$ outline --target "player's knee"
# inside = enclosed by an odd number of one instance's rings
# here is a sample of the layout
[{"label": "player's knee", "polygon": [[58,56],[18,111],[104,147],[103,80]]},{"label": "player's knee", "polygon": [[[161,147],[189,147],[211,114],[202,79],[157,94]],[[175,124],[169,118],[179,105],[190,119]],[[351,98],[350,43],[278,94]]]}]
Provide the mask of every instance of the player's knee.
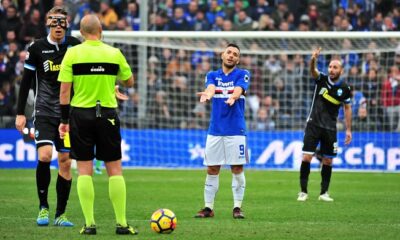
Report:
[{"label": "player's knee", "polygon": [[52,153],[50,152],[44,152],[40,154],[39,159],[40,161],[45,162],[50,162],[52,159]]},{"label": "player's knee", "polygon": [[333,160],[332,158],[323,158],[322,162],[324,166],[325,165],[332,166]]},{"label": "player's knee", "polygon": [[219,173],[220,167],[216,166],[208,166],[207,171],[208,174],[211,175],[218,175]]},{"label": "player's knee", "polygon": [[303,154],[303,156],[302,161],[309,162],[311,162],[313,156],[309,154]]},{"label": "player's knee", "polygon": [[243,166],[241,165],[233,165],[235,166],[231,166],[231,172],[235,174],[239,174],[243,172]]}]

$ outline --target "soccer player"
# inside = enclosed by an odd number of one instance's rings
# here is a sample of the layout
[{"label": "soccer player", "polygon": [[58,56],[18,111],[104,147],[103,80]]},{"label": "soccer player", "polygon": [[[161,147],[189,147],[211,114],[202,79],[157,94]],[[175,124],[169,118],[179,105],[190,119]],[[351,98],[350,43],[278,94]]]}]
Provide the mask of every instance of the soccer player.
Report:
[{"label": "soccer player", "polygon": [[214,217],[214,200],[219,187],[219,174],[221,165],[230,165],[232,174],[232,188],[234,201],[233,212],[233,218],[241,219],[245,217],[242,211],[242,203],[244,195],[246,183],[243,167],[248,161],[246,137],[245,108],[245,94],[249,86],[250,80],[250,75],[249,71],[235,67],[240,62],[240,50],[237,45],[230,43],[221,55],[222,63],[222,68],[218,70],[209,72],[206,77],[205,82],[206,87],[205,91],[198,93],[201,104],[212,99],[212,109],[211,118],[206,143],[204,165],[207,166],[207,174],[205,184],[204,193],[205,207],[198,212],[194,217],[201,218]]},{"label": "soccer player", "polygon": [[310,170],[310,163],[318,145],[320,142],[320,150],[316,155],[322,155],[321,179],[321,188],[319,200],[328,202],[332,202],[334,199],[329,196],[328,192],[332,171],[332,160],[337,154],[337,136],[336,121],[339,109],[344,103],[346,132],[345,143],[346,145],[350,143],[352,139],[351,126],[351,119],[352,115],[351,106],[351,88],[340,78],[343,71],[343,66],[341,61],[335,59],[330,61],[328,70],[329,76],[319,72],[316,66],[317,60],[322,48],[318,48],[312,52],[310,63],[310,71],[311,75],[315,80],[315,89],[310,113],[308,118],[303,141],[303,156],[300,171],[300,181],[301,191],[298,195],[297,201],[306,201],[308,197],[308,191],[307,187]]},{"label": "soccer player", "polygon": [[[82,44],[68,49],[62,62],[58,79],[61,83],[60,97],[61,123],[59,127],[60,137],[64,138],[70,129],[71,151],[71,157],[77,161],[78,170],[77,189],[81,207],[85,218],[85,224],[79,233],[92,235],[97,233],[94,216],[94,189],[92,177],[93,173],[93,161],[95,157],[104,161],[109,180],[109,195],[113,206],[116,219],[116,234],[138,234],[137,230],[128,225],[126,218],[126,188],[125,181],[122,175],[120,122],[116,111],[117,103],[114,93],[114,86],[117,80],[122,80],[121,84],[128,87],[133,86],[133,75],[127,62],[120,50],[105,44],[101,41],[102,29],[100,21],[96,15],[89,14],[81,20],[80,31],[85,40]],[[71,91],[72,85],[74,94],[70,102]],[[70,113],[70,105],[72,108]]]},{"label": "soccer player", "polygon": [[21,132],[25,128],[26,122],[24,111],[31,83],[33,79],[36,81],[35,96],[34,122],[35,132],[35,140],[39,159],[36,170],[36,177],[37,191],[39,199],[39,214],[36,221],[39,226],[47,226],[49,222],[48,188],[51,179],[50,166],[53,150],[53,143],[58,153],[58,159],[59,171],[56,185],[57,197],[57,204],[54,225],[59,226],[73,226],[72,222],[68,220],[65,214],[66,207],[70,192],[72,177],[70,172],[71,160],[69,157],[69,148],[65,146],[63,141],[59,138],[58,129],[61,114],[59,106],[59,100],[60,84],[57,80],[61,62],[68,48],[81,42],[75,38],[65,35],[68,26],[67,17],[67,12],[61,7],[54,7],[47,13],[47,26],[50,30],[47,37],[33,42],[28,49],[24,66],[24,72],[21,84],[17,106],[16,127]]}]

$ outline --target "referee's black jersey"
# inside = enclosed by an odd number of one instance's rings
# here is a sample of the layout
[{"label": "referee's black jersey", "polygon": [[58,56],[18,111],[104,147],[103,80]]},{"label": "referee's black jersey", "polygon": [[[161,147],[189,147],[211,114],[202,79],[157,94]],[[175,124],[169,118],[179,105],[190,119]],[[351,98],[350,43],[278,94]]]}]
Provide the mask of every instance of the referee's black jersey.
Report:
[{"label": "referee's black jersey", "polygon": [[62,60],[68,48],[81,43],[78,39],[70,36],[66,36],[61,44],[52,41],[49,36],[35,41],[28,48],[24,67],[33,71],[36,71],[35,78],[35,105],[34,116],[43,116],[60,117],[59,101],[60,87],[60,82],[57,81]]},{"label": "referee's black jersey", "polygon": [[318,79],[316,79],[316,83],[312,102],[311,107],[311,111],[307,119],[307,123],[311,124],[327,129],[336,131],[336,126],[337,118],[340,107],[344,104],[351,104],[351,89],[344,81],[340,80],[334,84],[326,74],[320,73]]}]

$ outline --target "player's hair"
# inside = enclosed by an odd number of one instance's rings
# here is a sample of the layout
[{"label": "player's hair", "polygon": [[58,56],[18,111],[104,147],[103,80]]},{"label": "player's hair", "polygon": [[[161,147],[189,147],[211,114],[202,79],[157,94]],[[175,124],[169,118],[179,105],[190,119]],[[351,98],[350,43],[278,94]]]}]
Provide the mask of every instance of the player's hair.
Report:
[{"label": "player's hair", "polygon": [[240,54],[240,49],[238,45],[234,43],[229,43],[226,48],[231,47],[237,48],[239,51]]},{"label": "player's hair", "polygon": [[56,6],[52,8],[48,11],[47,16],[53,14],[61,14],[65,16],[69,15],[68,14],[67,10],[64,7]]}]

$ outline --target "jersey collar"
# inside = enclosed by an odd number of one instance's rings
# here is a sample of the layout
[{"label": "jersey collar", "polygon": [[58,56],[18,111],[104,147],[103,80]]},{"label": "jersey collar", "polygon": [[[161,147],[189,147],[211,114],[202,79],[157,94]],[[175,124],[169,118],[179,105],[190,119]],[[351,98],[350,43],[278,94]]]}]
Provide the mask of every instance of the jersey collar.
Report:
[{"label": "jersey collar", "polygon": [[336,83],[332,81],[330,77],[328,75],[328,83],[332,86],[338,86],[342,83],[342,79],[339,79]]},{"label": "jersey collar", "polygon": [[102,41],[98,40],[85,40],[85,42],[83,43],[88,44],[93,46],[97,46],[102,44]]},{"label": "jersey collar", "polygon": [[[51,41],[50,33],[47,37],[47,41],[51,44],[56,46],[60,45],[58,43],[52,40]],[[66,38],[65,35],[61,43],[62,45],[66,40]]]}]

